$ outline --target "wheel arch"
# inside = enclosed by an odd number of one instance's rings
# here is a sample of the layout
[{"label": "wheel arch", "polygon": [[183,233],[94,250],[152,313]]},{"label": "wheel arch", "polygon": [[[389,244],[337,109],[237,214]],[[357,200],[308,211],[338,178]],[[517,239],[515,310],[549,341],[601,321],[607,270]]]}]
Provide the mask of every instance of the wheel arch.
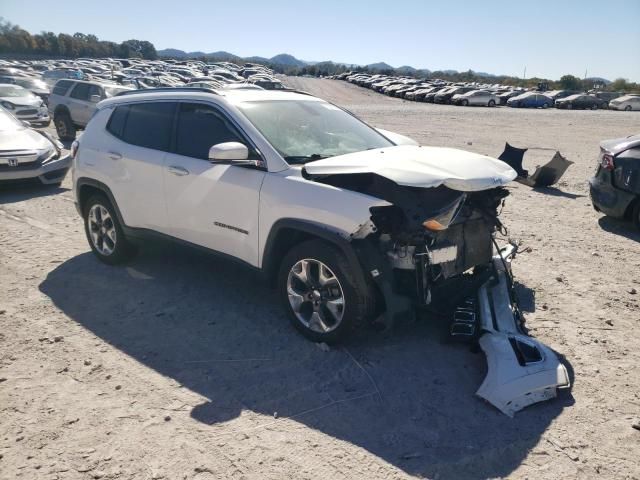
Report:
[{"label": "wheel arch", "polygon": [[67,106],[62,104],[61,105],[57,105],[54,110],[54,118],[62,114],[66,114],[70,116],[70,112]]},{"label": "wheel arch", "polygon": [[113,207],[115,211],[119,221],[123,228],[125,228],[125,224],[117,203],[113,194],[107,185],[97,180],[85,177],[81,177],[76,181],[77,199],[78,207],[81,213],[84,212],[84,208],[89,198],[94,194],[101,194],[105,195]]},{"label": "wheel arch", "polygon": [[357,281],[366,284],[363,268],[350,242],[334,230],[327,226],[304,220],[286,218],[278,220],[274,223],[267,237],[262,257],[262,270],[268,282],[272,285],[276,279],[281,260],[292,247],[307,240],[319,239],[339,249],[346,258]]}]

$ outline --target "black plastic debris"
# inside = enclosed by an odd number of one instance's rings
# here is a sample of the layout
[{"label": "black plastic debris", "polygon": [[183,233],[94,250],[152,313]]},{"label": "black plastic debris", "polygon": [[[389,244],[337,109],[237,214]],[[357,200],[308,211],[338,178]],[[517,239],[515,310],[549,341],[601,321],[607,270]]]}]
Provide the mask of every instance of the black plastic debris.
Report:
[{"label": "black plastic debris", "polygon": [[524,169],[522,164],[524,156],[528,149],[515,148],[506,142],[504,151],[498,158],[513,168],[516,172],[518,176],[516,180],[524,184],[535,188],[540,187],[547,187],[556,184],[564,174],[568,168],[573,162],[567,160],[558,150],[547,164],[537,167],[533,174],[529,175],[528,171]]}]

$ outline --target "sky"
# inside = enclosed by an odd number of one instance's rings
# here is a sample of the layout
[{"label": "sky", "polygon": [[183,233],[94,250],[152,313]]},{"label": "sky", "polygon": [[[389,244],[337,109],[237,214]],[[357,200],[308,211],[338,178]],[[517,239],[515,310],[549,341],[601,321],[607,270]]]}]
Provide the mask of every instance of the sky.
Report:
[{"label": "sky", "polygon": [[77,0],[0,0],[0,16],[32,33],[45,30],[57,33],[93,33],[101,39],[119,42],[133,38],[152,42],[157,49],[175,48],[187,51],[226,51],[242,56],[256,55],[268,57],[285,52],[307,61],[331,60],[362,65],[383,61],[395,67],[410,65],[418,68],[468,70],[517,76],[538,77],[556,79],[565,74],[613,79],[620,77],[640,82],[640,0],[541,0],[525,2],[517,0],[494,0],[449,2],[425,0],[386,1],[336,0],[295,1],[277,0],[190,0],[186,2],[171,0],[111,0],[107,1]]}]

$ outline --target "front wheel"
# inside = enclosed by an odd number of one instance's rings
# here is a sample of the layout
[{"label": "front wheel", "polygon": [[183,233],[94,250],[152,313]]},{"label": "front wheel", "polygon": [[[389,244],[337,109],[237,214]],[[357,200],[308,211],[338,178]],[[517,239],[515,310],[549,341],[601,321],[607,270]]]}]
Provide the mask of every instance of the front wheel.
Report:
[{"label": "front wheel", "polygon": [[543,109],[547,109],[549,106],[549,104],[547,103],[543,103],[542,107]]},{"label": "front wheel", "polygon": [[627,105],[624,109],[626,111],[631,111],[632,109],[631,105]]},{"label": "front wheel", "polygon": [[593,104],[591,108],[593,110],[598,110],[598,108],[599,108],[597,104]]},{"label": "front wheel", "polygon": [[469,104],[468,100],[463,100],[460,102],[461,106],[468,106]]},{"label": "front wheel", "polygon": [[488,105],[490,107],[494,107],[496,104],[497,103],[493,100],[489,100]]},{"label": "front wheel", "polygon": [[84,209],[85,231],[88,241],[93,252],[101,261],[110,265],[121,263],[129,258],[134,251],[133,247],[126,238],[123,231],[114,209],[110,202],[104,195],[96,194],[89,199],[85,205]]},{"label": "front wheel", "polygon": [[281,300],[295,328],[311,341],[318,342],[334,343],[345,338],[359,321],[367,317],[372,308],[373,296],[366,285],[360,285],[347,259],[336,247],[319,240],[310,240],[294,247],[286,254],[281,264],[278,277],[278,287]]}]

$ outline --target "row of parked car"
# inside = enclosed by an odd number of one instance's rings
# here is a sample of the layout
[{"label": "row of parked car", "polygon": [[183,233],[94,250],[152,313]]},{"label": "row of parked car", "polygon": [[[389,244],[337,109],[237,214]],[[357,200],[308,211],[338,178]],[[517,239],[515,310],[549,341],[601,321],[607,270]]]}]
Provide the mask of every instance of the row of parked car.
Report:
[{"label": "row of parked car", "polygon": [[18,61],[0,60],[0,107],[6,110],[19,120],[29,122],[32,126],[47,127],[53,118],[59,138],[65,141],[73,141],[77,129],[84,128],[94,112],[98,102],[128,90],[140,89],[186,87],[217,89],[239,88],[284,89],[284,85],[275,77],[273,71],[262,65],[249,63],[242,65],[225,62],[206,63],[201,61],[187,61],[127,59],[97,59]]},{"label": "row of parked car", "polygon": [[456,83],[435,79],[421,79],[374,74],[345,72],[331,78],[343,80],[387,95],[414,101],[465,106],[485,106],[492,107],[502,105],[519,108],[549,108],[553,107],[565,109],[601,109],[606,108],[629,111],[640,110],[640,95],[625,95],[621,93],[600,91],[584,92],[568,90],[536,91],[497,84],[483,84],[475,82],[463,83]]}]

